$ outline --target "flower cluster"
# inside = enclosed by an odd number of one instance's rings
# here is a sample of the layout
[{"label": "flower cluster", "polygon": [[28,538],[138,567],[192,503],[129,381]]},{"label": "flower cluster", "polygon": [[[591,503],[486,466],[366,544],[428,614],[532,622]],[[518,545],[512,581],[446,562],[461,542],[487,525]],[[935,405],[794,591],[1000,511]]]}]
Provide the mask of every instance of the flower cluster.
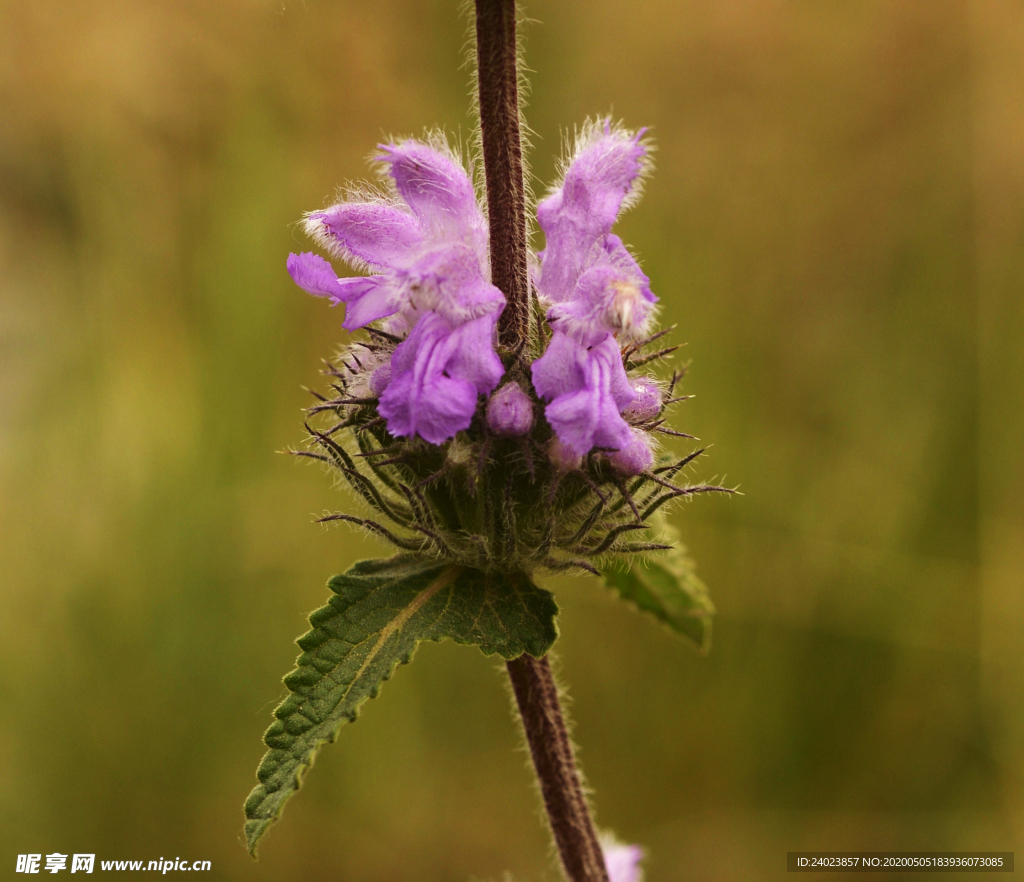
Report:
[{"label": "flower cluster", "polygon": [[287,267],[295,282],[306,291],[346,305],[345,329],[354,330],[384,319],[392,332],[407,333],[388,362],[377,367],[378,410],[395,437],[419,436],[437,445],[469,427],[480,395],[492,392],[504,372],[494,348],[495,326],[505,301],[501,291],[489,282],[487,264],[487,228],[470,179],[456,157],[441,142],[430,144],[412,140],[385,146],[379,158],[400,200],[381,196],[343,202],[307,216],[306,231],[329,252],[356,267],[378,271],[377,275],[339,279],[328,262],[314,253],[290,254]]},{"label": "flower cluster", "polygon": [[[375,275],[339,279],[327,260],[313,253],[291,254],[287,266],[295,282],[307,292],[347,305],[343,328],[354,330],[382,320],[389,333],[407,334],[387,363],[378,366],[371,386],[380,394],[378,410],[393,437],[419,437],[438,445],[469,427],[480,396],[493,392],[504,372],[494,348],[496,325],[505,297],[488,279],[486,225],[469,177],[448,146],[436,138],[428,144],[411,140],[384,146],[378,159],[394,192],[384,194],[365,193],[308,216],[305,229],[324,249],[355,267],[379,272]],[[661,409],[657,388],[649,379],[632,386],[624,369],[618,341],[633,340],[645,328],[655,299],[646,276],[612,227],[624,205],[636,196],[649,151],[640,137],[604,124],[587,126],[560,185],[538,205],[537,216],[547,244],[538,255],[534,283],[553,331],[546,353],[532,364],[533,388],[547,404],[544,413],[559,442],[555,454],[564,464],[578,461],[596,447],[612,452],[612,460],[623,473],[639,474],[653,462],[649,442],[621,416],[625,412],[642,421]],[[488,424],[500,435],[525,435],[533,426],[530,397],[516,384],[508,384],[487,405]]]},{"label": "flower cluster", "polygon": [[[621,212],[637,200],[650,157],[643,135],[602,121],[585,126],[556,186],[536,207],[545,247],[531,259],[533,330],[525,345],[505,352],[498,344],[497,328],[506,298],[490,281],[486,221],[469,174],[441,137],[382,145],[377,161],[383,187],[354,190],[344,201],[306,216],[306,231],[326,252],[368,275],[340,278],[327,260],[315,253],[291,254],[287,269],[302,289],[345,306],[344,328],[367,332],[330,368],[336,397],[323,397],[311,411],[334,413],[339,422],[323,430],[309,429],[321,453],[302,453],[332,464],[371,507],[401,529],[397,532],[375,521],[339,514],[330,518],[357,522],[406,550],[487,570],[580,567],[593,571],[595,557],[655,550],[668,546],[624,541],[629,531],[646,529],[648,517],[671,499],[718,488],[678,486],[672,479],[694,457],[656,462],[652,440],[657,433],[676,435],[661,417],[680,374],[664,385],[640,369],[673,350],[642,351],[666,332],[647,333],[656,302],[647,276],[612,228]],[[349,428],[357,451],[335,435]]]},{"label": "flower cluster", "polygon": [[[570,457],[580,459],[597,446],[615,451],[611,460],[623,473],[640,474],[654,459],[644,435],[632,429],[622,417],[639,396],[626,375],[617,338],[630,341],[644,331],[655,299],[647,278],[620,238],[610,232],[626,201],[635,196],[648,154],[640,136],[613,129],[607,124],[587,127],[558,187],[538,205],[537,216],[546,241],[536,276],[537,291],[549,307],[546,317],[554,332],[545,354],[531,366],[534,388],[548,403],[544,414]],[[653,400],[640,406],[637,416],[646,417],[660,408],[655,385],[646,380],[643,394]]]}]

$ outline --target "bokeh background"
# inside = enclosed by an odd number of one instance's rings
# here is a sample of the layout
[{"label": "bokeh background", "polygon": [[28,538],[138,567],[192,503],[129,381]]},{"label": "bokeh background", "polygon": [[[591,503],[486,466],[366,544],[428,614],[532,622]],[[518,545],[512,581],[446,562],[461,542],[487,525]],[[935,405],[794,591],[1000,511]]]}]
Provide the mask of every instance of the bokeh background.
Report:
[{"label": "bokeh background", "polygon": [[[739,483],[745,497],[697,499],[675,518],[719,607],[712,653],[704,658],[616,601],[592,578],[560,579],[561,664],[600,824],[649,849],[649,881],[782,879],[788,849],[1024,849],[1024,149],[1024,5],[1018,0],[750,0],[572,4],[528,0],[525,37],[535,190],[547,186],[565,133],[590,114],[612,111],[631,125],[650,125],[659,148],[656,176],[620,230],[642,257],[692,367],[678,424],[714,445],[699,474]],[[306,613],[323,602],[327,577],[379,549],[357,534],[314,526],[312,515],[346,504],[318,469],[273,453],[302,439],[301,412],[320,363],[344,338],[339,315],[293,288],[283,268],[286,253],[306,247],[294,221],[367,170],[363,160],[384,134],[416,134],[434,124],[469,139],[468,17],[455,0],[1,0],[0,10],[0,848],[4,874],[20,852],[96,852],[101,859],[209,858],[215,878],[229,880],[496,880],[509,870],[522,882],[556,878],[500,668],[467,646],[427,645],[327,750],[253,864],[240,844],[241,811]]]}]

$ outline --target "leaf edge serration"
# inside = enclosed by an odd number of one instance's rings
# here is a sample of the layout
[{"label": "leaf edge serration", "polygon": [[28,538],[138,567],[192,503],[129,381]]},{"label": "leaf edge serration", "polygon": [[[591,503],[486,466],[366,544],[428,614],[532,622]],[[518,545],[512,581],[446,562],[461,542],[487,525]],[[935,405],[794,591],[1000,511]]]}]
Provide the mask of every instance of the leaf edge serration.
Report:
[{"label": "leaf edge serration", "polygon": [[[558,608],[551,593],[535,585],[525,574],[487,573],[437,561],[424,561],[408,554],[388,559],[362,561],[327,582],[332,594],[327,604],[309,614],[311,628],[296,641],[302,653],[284,681],[290,692],[274,711],[275,721],[263,735],[267,749],[256,772],[259,782],[246,799],[244,834],[248,851],[255,858],[260,840],[281,814],[287,801],[298,791],[323,745],[334,742],[344,724],[355,721],[364,702],[376,696],[400,665],[410,662],[420,642],[450,639],[457,643],[477,645],[486,655],[498,654],[509,660],[525,653],[541,658],[558,637],[556,619]],[[365,628],[389,608],[367,602],[375,590],[400,588],[404,581],[408,600],[393,617],[371,631]],[[331,695],[330,681],[356,649],[369,644],[369,653],[339,696]],[[331,653],[323,647],[332,642],[349,642],[351,647],[331,664]],[[440,598],[446,601],[429,622],[414,620]],[[327,629],[331,624],[348,628],[344,636],[366,635],[358,642],[345,641]],[[312,692],[323,686],[332,705],[327,711]],[[425,580],[425,584],[410,593],[407,584]],[[406,631],[414,621],[419,627],[415,635]],[[374,588],[373,579],[389,580]],[[388,645],[397,636],[389,654]]]},{"label": "leaf edge serration", "polygon": [[[609,561],[599,569],[603,583],[620,598],[641,613],[654,619],[674,635],[685,639],[702,655],[707,655],[711,647],[713,620],[716,610],[706,586],[694,571],[694,565],[674,528],[662,518],[656,523],[657,537],[672,547],[646,559],[635,560],[629,563],[619,560]],[[665,590],[665,586],[659,587],[654,576],[655,570],[671,588],[671,592]],[[679,601],[684,599],[688,609],[684,610],[678,608]],[[689,623],[699,627],[699,635],[688,628]]]}]

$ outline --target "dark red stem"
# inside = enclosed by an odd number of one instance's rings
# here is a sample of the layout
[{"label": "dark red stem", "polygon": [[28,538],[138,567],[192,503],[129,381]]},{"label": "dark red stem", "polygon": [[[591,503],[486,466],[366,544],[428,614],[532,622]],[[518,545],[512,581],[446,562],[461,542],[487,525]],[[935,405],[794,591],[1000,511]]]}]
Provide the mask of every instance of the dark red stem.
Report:
[{"label": "dark red stem", "polygon": [[524,178],[519,121],[515,0],[475,0],[479,108],[487,195],[492,283],[506,295],[506,305],[499,322],[499,339],[502,345],[513,352],[520,352],[529,336],[530,294],[528,276]]},{"label": "dark red stem", "polygon": [[[524,177],[519,120],[515,0],[475,0],[479,106],[488,209],[491,280],[506,296],[506,305],[498,325],[500,344],[513,353],[521,352],[530,334],[530,290],[528,276]],[[549,661],[525,655],[506,663],[555,842],[569,882],[608,882],[606,867],[588,807]]]},{"label": "dark red stem", "polygon": [[547,658],[538,659],[525,655],[506,663],[553,835],[567,879],[571,882],[608,882],[606,866],[586,800],[572,745],[560,704],[557,686]]}]

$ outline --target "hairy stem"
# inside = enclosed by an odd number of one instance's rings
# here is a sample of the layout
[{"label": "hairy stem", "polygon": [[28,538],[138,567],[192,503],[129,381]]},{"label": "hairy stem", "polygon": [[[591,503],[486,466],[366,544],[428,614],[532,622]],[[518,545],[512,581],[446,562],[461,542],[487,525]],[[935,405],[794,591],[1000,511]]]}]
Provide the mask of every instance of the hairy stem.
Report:
[{"label": "hairy stem", "polygon": [[506,295],[506,305],[499,322],[499,338],[502,345],[518,353],[527,341],[529,333],[529,282],[528,278],[524,178],[519,121],[515,0],[475,0],[479,108],[486,183],[490,241],[491,282]]},{"label": "hairy stem", "polygon": [[553,835],[567,879],[571,882],[608,882],[606,866],[589,811],[550,664],[547,658],[537,659],[525,654],[506,663]]},{"label": "hairy stem", "polygon": [[[530,293],[527,266],[525,191],[519,120],[515,0],[475,0],[479,106],[488,209],[491,280],[506,296],[506,305],[499,323],[500,344],[513,352],[520,352],[529,338]],[[506,663],[552,831],[569,882],[608,882],[606,867],[583,789],[549,661],[525,655]]]}]

